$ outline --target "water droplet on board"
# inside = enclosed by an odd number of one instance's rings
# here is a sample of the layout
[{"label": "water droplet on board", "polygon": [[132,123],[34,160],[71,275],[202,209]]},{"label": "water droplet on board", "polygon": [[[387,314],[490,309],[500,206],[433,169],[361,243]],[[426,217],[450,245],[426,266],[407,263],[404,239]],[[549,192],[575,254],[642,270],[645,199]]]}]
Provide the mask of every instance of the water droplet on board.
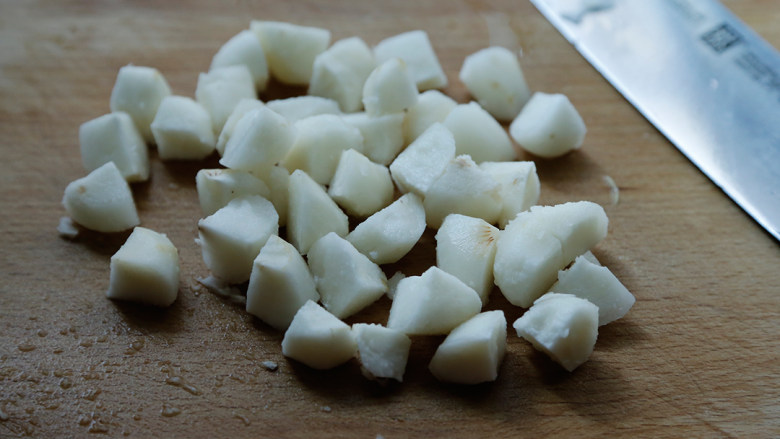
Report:
[{"label": "water droplet on board", "polygon": [[173,386],[181,388],[191,394],[196,396],[201,395],[201,391],[194,386],[188,383],[180,376],[169,376],[165,378],[165,383]]},{"label": "water droplet on board", "polygon": [[8,420],[9,419],[9,415],[2,410],[0,410],[0,422],[4,422]]},{"label": "water droplet on board", "polygon": [[164,405],[163,406],[160,413],[163,417],[173,417],[177,416],[181,414],[181,410],[177,408]]},{"label": "water droplet on board", "polygon": [[40,337],[45,337],[49,334],[48,333],[46,330],[42,329],[38,329],[36,332],[36,334]]},{"label": "water droplet on board", "polygon": [[17,346],[17,348],[22,352],[29,352],[34,350],[37,348],[33,345],[28,343],[23,343]]},{"label": "water droplet on board", "polygon": [[137,414],[133,415],[132,419],[136,421],[138,421],[142,419],[141,415],[140,414]]},{"label": "water droplet on board", "polygon": [[130,343],[129,347],[125,350],[125,354],[127,355],[131,355],[135,354],[140,351],[144,346],[146,341],[142,338],[137,338]]},{"label": "water droplet on board", "polygon": [[67,377],[66,377],[62,379],[59,384],[61,388],[66,390],[72,387],[73,384],[71,380]]},{"label": "water droplet on board", "polygon": [[79,346],[88,348],[89,347],[93,346],[93,341],[89,339],[83,339],[79,341]]},{"label": "water droplet on board", "polygon": [[249,426],[251,423],[251,422],[245,415],[237,414],[239,413],[234,413],[234,417],[242,421],[242,422],[245,426]]}]

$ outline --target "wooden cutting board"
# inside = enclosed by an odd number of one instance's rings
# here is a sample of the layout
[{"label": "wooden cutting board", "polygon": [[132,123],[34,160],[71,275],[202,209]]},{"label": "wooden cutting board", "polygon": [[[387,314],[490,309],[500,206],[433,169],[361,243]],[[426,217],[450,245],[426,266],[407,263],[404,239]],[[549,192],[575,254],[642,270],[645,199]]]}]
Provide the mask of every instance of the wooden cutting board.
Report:
[{"label": "wooden cutting board", "polygon": [[[5,169],[0,175],[0,223],[4,232],[0,264],[0,436],[83,437],[91,433],[135,437],[516,437],[521,436],[780,437],[780,246],[708,180],[601,78],[526,0],[380,2],[352,1],[179,2],[13,1],[0,2],[0,146]],[[507,355],[496,382],[477,386],[440,385],[426,367],[441,337],[415,337],[404,384],[381,386],[363,379],[355,362],[329,371],[313,371],[280,355],[281,334],[244,313],[243,307],[198,288],[194,279],[208,274],[194,240],[200,212],[193,182],[198,168],[218,166],[215,158],[199,163],[152,161],[152,181],[133,186],[143,225],[168,234],[180,251],[182,269],[180,297],[170,309],[159,310],[106,300],[110,258],[127,236],[84,233],[72,242],[60,238],[54,228],[65,213],[59,202],[66,184],[83,175],[77,137],[79,124],[108,112],[109,96],[118,68],[129,63],[158,67],[177,94],[193,96],[198,72],[206,70],[216,49],[255,18],[286,21],[329,28],[334,40],[356,35],[371,44],[406,30],[427,29],[451,84],[444,91],[463,103],[469,98],[456,76],[465,56],[492,43],[522,48],[522,65],[533,90],[567,93],[590,129],[583,150],[554,161],[537,161],[544,204],[584,199],[603,204],[610,219],[609,236],[593,251],[638,298],[628,317],[602,328],[591,360],[569,374],[510,331]],[[726,4],[776,46],[780,46],[780,7],[771,0],[730,1]],[[418,274],[434,262],[433,232],[428,231],[409,257],[386,270]],[[385,322],[390,301],[384,299],[348,321]],[[523,313],[494,292],[488,309],[503,309],[510,323]],[[619,203],[613,206],[604,176],[612,177],[620,189]],[[302,91],[275,86],[263,99],[293,95]],[[265,370],[262,361],[277,362],[278,370]]]}]

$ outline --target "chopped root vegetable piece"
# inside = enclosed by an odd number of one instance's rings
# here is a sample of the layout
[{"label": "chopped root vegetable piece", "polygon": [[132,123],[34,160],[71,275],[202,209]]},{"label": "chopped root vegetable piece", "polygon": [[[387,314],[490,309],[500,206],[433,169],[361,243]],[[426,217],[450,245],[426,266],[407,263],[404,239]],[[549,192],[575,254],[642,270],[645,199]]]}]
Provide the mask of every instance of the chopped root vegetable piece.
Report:
[{"label": "chopped root vegetable piece", "polygon": [[142,227],[136,227],[122,246],[111,258],[110,267],[110,287],[106,294],[108,298],[143,303],[163,307],[169,306],[177,299],[179,283],[179,259],[177,249],[165,235],[156,232]]},{"label": "chopped root vegetable piece", "polygon": [[326,310],[312,301],[307,301],[297,312],[285,334],[282,343],[282,354],[316,369],[329,369],[346,362],[353,358],[357,350],[357,346],[351,328]]}]

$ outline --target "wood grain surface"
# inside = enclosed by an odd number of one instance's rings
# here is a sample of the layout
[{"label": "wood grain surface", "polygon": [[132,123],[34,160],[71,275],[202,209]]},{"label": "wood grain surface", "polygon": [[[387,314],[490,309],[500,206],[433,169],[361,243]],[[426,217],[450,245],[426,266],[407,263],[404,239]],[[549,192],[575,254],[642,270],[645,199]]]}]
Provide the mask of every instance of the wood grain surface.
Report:
[{"label": "wood grain surface", "polygon": [[[85,437],[91,433],[133,437],[606,437],[780,437],[780,247],[632,108],[526,0],[352,1],[5,1],[0,2],[0,145],[4,170],[0,174],[0,276],[0,436]],[[522,49],[522,65],[533,90],[567,93],[590,129],[582,150],[554,161],[537,161],[544,204],[585,199],[603,204],[610,219],[609,236],[593,251],[638,298],[626,318],[602,328],[591,360],[569,374],[510,331],[507,355],[496,382],[477,386],[440,385],[426,367],[441,337],[415,337],[404,383],[382,387],[363,378],[355,362],[327,371],[313,371],[280,355],[281,334],[251,317],[238,305],[198,288],[194,279],[208,274],[194,240],[200,213],[193,180],[198,168],[217,166],[216,157],[202,162],[160,162],[153,153],[151,182],[132,186],[143,225],[167,234],[179,249],[182,267],[180,297],[169,309],[161,310],[106,300],[110,258],[127,236],[84,233],[73,242],[59,238],[55,226],[65,213],[60,203],[66,183],[85,175],[79,158],[78,125],[105,113],[118,68],[129,63],[154,66],[166,76],[176,94],[193,96],[198,72],[205,71],[218,47],[249,24],[250,19],[280,20],[329,28],[336,40],[356,34],[371,44],[406,30],[426,29],[451,83],[445,91],[462,103],[470,98],[456,76],[465,56],[494,42]],[[780,7],[772,0],[732,0],[725,3],[777,47],[780,43]],[[409,256],[387,270],[418,274],[434,262],[433,232],[428,231]],[[390,302],[384,298],[348,321],[385,322]],[[495,290],[488,308],[504,310],[510,323],[522,314]],[[612,206],[604,175],[610,175],[620,188],[620,203]],[[302,90],[274,86],[263,99],[293,95]],[[280,364],[277,371],[266,370],[260,363],[267,360]]]}]

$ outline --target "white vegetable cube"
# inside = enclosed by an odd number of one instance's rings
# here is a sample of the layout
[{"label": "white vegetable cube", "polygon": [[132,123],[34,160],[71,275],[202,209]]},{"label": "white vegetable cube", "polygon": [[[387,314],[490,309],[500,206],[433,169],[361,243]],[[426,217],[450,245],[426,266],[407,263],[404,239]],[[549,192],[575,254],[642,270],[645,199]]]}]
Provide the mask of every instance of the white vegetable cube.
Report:
[{"label": "white vegetable cube", "polygon": [[177,249],[165,235],[143,227],[136,227],[122,246],[110,259],[110,286],[106,294],[108,298],[143,303],[163,307],[169,306],[177,299],[179,283],[179,259]]},{"label": "white vegetable cube", "polygon": [[537,156],[545,158],[556,158],[580,147],[583,143],[586,132],[586,127],[582,118],[566,96],[561,94],[548,94],[537,92],[531,98],[520,113],[511,124],[509,130],[512,137],[521,147]]},{"label": "white vegetable cube", "polygon": [[338,102],[324,97],[314,96],[298,96],[289,98],[269,101],[267,103],[268,108],[281,115],[291,123],[313,116],[323,114],[341,114]]},{"label": "white vegetable cube", "polygon": [[85,176],[72,182],[66,187],[62,203],[73,220],[82,226],[92,230],[109,233],[123,231],[137,226],[140,222],[129,185],[113,162],[108,162]]},{"label": "white vegetable cube", "polygon": [[302,254],[306,254],[314,242],[331,232],[335,232],[338,236],[346,236],[348,232],[348,218],[328,195],[324,188],[316,182],[304,172],[296,169],[289,177],[289,190],[287,226],[288,239],[298,250]]},{"label": "white vegetable cube", "polygon": [[348,114],[342,116],[343,120],[350,125],[359,129],[363,138],[363,153],[374,162],[384,165],[389,165],[399,153],[404,146],[403,131],[404,113],[389,114],[376,117],[372,117],[363,112]]},{"label": "white vegetable cube", "polygon": [[393,179],[401,192],[411,192],[424,197],[431,185],[444,171],[450,162],[455,156],[455,141],[450,131],[440,123],[435,123],[395,158],[389,168]]},{"label": "white vegetable cube", "polygon": [[267,185],[261,180],[246,171],[227,169],[201,169],[196,175],[196,186],[201,209],[204,216],[209,216],[226,205],[232,200],[239,197],[249,195],[259,195],[266,199],[270,198],[271,192]]},{"label": "white vegetable cube", "polygon": [[512,221],[500,235],[497,244],[494,265],[494,274],[495,282],[509,302],[514,305],[527,308],[554,283],[557,270],[563,269],[561,242],[553,235],[543,227],[533,224],[524,226],[518,221]]},{"label": "white vegetable cube", "polygon": [[378,65],[369,75],[364,84],[362,95],[362,100],[366,113],[371,116],[380,116],[385,114],[398,113],[410,108],[417,102],[418,92],[412,76],[405,63],[399,58],[391,58]]},{"label": "white vegetable cube", "polygon": [[147,143],[154,141],[150,126],[163,99],[171,94],[171,90],[164,76],[156,69],[150,67],[127,65],[119,70],[110,98],[110,108],[112,112],[122,111],[130,115],[139,131]]},{"label": "white vegetable cube", "polygon": [[452,133],[455,139],[457,154],[469,154],[475,162],[480,163],[486,161],[505,161],[516,160],[517,152],[505,130],[497,121],[476,102],[458,105],[450,112],[443,123]]},{"label": "white vegetable cube", "polygon": [[424,204],[427,222],[430,227],[438,228],[446,216],[452,213],[457,213],[482,219],[492,224],[496,222],[501,210],[500,186],[489,174],[484,171],[466,154],[455,158],[448,164],[444,171],[431,185],[425,195]]},{"label": "white vegetable cube", "polygon": [[290,173],[286,168],[279,166],[273,166],[267,174],[263,178],[270,190],[270,200],[273,204],[279,216],[279,223],[280,227],[286,226],[287,224],[289,197],[289,187]]},{"label": "white vegetable cube", "polygon": [[436,351],[429,365],[429,369],[438,380],[461,384],[476,384],[486,382],[495,381],[506,351],[507,327],[506,318],[501,310],[480,313],[453,329]]},{"label": "white vegetable cube", "polygon": [[240,100],[226,121],[218,137],[216,145],[216,149],[220,156],[224,155],[225,148],[228,141],[232,135],[237,124],[242,117],[251,111],[262,107],[265,105],[261,100],[250,98],[245,98]]},{"label": "white vegetable cube", "polygon": [[324,307],[336,317],[344,318],[354,314],[377,300],[387,291],[387,280],[385,275],[379,267],[362,254],[350,243],[335,233],[331,232],[316,241],[311,247],[308,253],[308,262]]},{"label": "white vegetable cube", "polygon": [[362,253],[378,264],[395,263],[408,253],[419,240],[425,229],[425,213],[422,202],[416,195],[410,193],[402,196],[387,207],[374,214],[356,226],[354,230],[347,235],[347,239]]},{"label": "white vegetable cube", "polygon": [[501,200],[501,211],[498,218],[498,223],[501,228],[505,227],[507,223],[516,217],[518,213],[527,210],[538,202],[540,194],[540,182],[536,170],[535,162],[529,161],[513,161],[511,162],[484,162],[479,165],[481,169],[490,174],[500,185],[499,193]]},{"label": "white vegetable cube", "polygon": [[250,111],[239,120],[225,147],[224,154],[219,163],[229,168],[249,171],[262,178],[268,174],[273,166],[286,156],[292,146],[295,136],[295,132],[292,126],[281,116],[266,107],[262,107]]},{"label": "white vegetable cube", "polygon": [[184,159],[197,160],[205,158],[214,151],[216,142],[214,134],[211,128],[211,120],[209,114],[204,107],[192,99],[181,96],[169,96],[164,99],[160,105],[151,127],[158,149],[160,160]]},{"label": "white vegetable cube", "polygon": [[566,266],[578,256],[586,252],[607,236],[608,227],[608,219],[604,210],[599,204],[587,201],[565,203],[553,206],[532,206],[530,210],[533,219],[536,223],[543,224],[562,244],[562,256]]},{"label": "white vegetable cube", "polygon": [[212,58],[210,70],[235,65],[244,65],[249,69],[256,91],[264,91],[267,85],[269,78],[269,71],[265,55],[260,41],[252,31],[248,30],[243,30],[225,43]]},{"label": "white vegetable cube", "polygon": [[387,167],[371,162],[367,157],[352,149],[342,152],[339,162],[328,190],[328,194],[350,215],[365,218],[390,204],[393,200],[394,186]]},{"label": "white vegetable cube", "polygon": [[474,98],[478,101],[481,106],[498,120],[511,121],[519,114],[523,106],[530,99],[530,92],[525,80],[517,55],[504,47],[495,46],[483,49],[466,57],[460,72],[459,77]]},{"label": "white vegetable cube", "polygon": [[273,77],[283,83],[293,85],[307,85],[312,76],[314,59],[321,53],[327,49],[331,36],[329,31],[324,29],[297,25],[288,23],[267,21],[251,21],[250,29],[258,36],[264,50],[270,71]]},{"label": "white vegetable cube", "polygon": [[214,276],[229,283],[241,283],[249,280],[254,260],[270,236],[278,234],[278,216],[271,202],[257,195],[236,198],[210,216],[198,221],[199,240],[205,264]]},{"label": "white vegetable cube", "polygon": [[411,344],[411,339],[402,332],[375,324],[356,323],[351,326],[356,341],[358,357],[360,361],[362,373],[369,379],[376,379],[391,378],[402,383]]},{"label": "white vegetable cube", "polygon": [[530,211],[521,213],[507,225],[498,240],[494,266],[495,283],[504,295],[512,304],[524,307],[528,307],[554,283],[558,272],[574,260],[576,256],[585,252],[606,236],[607,228],[607,218],[602,208],[594,203],[584,201],[553,206],[533,206]]},{"label": "white vegetable cube", "polygon": [[481,301],[477,293],[454,276],[436,267],[431,267],[420,276],[410,276],[403,279],[399,282],[389,315],[387,327],[398,330],[410,335],[441,335],[446,334],[459,325],[477,314],[481,308]]},{"label": "white vegetable cube", "polygon": [[421,30],[415,30],[394,36],[381,41],[374,49],[374,53],[377,63],[380,64],[392,58],[401,58],[409,67],[417,87],[421,91],[434,88],[441,88],[447,86],[447,78],[434,51],[427,33]]},{"label": "white vegetable cube", "polygon": [[550,290],[557,293],[571,294],[589,301],[598,307],[599,321],[599,327],[621,318],[628,312],[635,302],[635,298],[608,268],[592,262],[584,255],[576,258],[571,267],[558,273],[558,281],[552,286]]},{"label": "white vegetable cube", "polygon": [[404,126],[404,140],[405,144],[410,144],[415,140],[435,122],[443,122],[449,114],[458,104],[453,99],[437,90],[429,90],[419,94],[417,103],[408,110],[405,115]]},{"label": "white vegetable cube", "polygon": [[254,83],[249,69],[243,64],[217,68],[199,75],[195,95],[197,100],[208,112],[211,118],[212,131],[215,135],[219,134],[233,110],[242,99],[255,99],[256,95]]},{"label": "white vegetable cube", "polygon": [[481,219],[457,214],[451,214],[446,217],[436,235],[436,263],[439,268],[457,277],[479,294],[483,305],[487,303],[489,295],[493,287],[493,266],[499,230]]},{"label": "white vegetable cube", "polygon": [[357,350],[357,346],[351,328],[343,322],[313,301],[307,301],[297,312],[285,334],[282,343],[282,354],[315,369],[329,369],[344,363],[353,358]]},{"label": "white vegetable cube", "polygon": [[79,133],[80,148],[82,161],[85,169],[89,172],[109,162],[114,162],[122,175],[129,182],[148,181],[149,173],[149,163],[147,147],[142,137],[128,114],[123,112],[116,112],[104,115],[84,123],[80,126]]},{"label": "white vegetable cube", "polygon": [[342,152],[351,149],[362,152],[363,140],[359,130],[343,121],[340,116],[325,114],[306,118],[295,123],[296,137],[288,154],[281,164],[289,170],[303,170],[317,182],[324,185],[331,181],[338,165]]},{"label": "white vegetable cube", "polygon": [[357,37],[352,37],[338,41],[325,51],[317,56],[313,65],[313,71],[308,91],[310,95],[320,96],[332,99],[338,102],[341,110],[345,112],[355,112],[362,108],[362,94],[363,86],[368,76],[375,67],[375,63],[373,53],[363,40]]},{"label": "white vegetable cube", "polygon": [[596,342],[598,333],[598,307],[584,299],[579,298],[572,295],[550,293],[538,299],[513,325],[519,336],[531,342],[536,349],[544,352],[570,372],[586,361],[592,352]]},{"label": "white vegetable cube", "polygon": [[298,310],[309,300],[316,302],[320,299],[313,278],[306,263],[303,258],[293,246],[277,236],[271,235],[254,261],[246,296],[246,311],[254,315],[278,330],[286,330],[289,326]]}]

